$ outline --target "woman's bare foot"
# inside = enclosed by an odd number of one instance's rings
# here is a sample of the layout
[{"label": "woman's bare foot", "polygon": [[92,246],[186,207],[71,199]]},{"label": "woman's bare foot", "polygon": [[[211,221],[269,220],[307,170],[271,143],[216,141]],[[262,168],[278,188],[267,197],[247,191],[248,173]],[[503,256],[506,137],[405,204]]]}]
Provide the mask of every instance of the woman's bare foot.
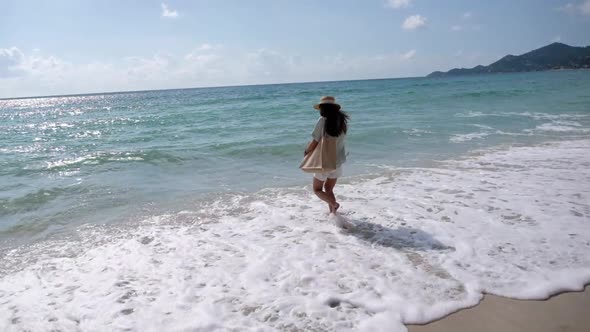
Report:
[{"label": "woman's bare foot", "polygon": [[332,213],[336,213],[340,206],[340,204],[338,203],[336,203],[330,207],[330,212]]}]

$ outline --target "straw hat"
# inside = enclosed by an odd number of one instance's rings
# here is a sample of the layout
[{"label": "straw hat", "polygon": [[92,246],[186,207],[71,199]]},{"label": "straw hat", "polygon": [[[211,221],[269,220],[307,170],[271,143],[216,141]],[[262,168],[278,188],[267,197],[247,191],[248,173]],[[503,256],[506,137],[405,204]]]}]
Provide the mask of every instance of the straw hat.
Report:
[{"label": "straw hat", "polygon": [[321,109],[320,108],[320,105],[325,104],[331,104],[336,105],[340,110],[341,106],[337,103],[336,102],[335,97],[331,96],[322,96],[319,103],[314,105],[313,107],[317,110]]}]

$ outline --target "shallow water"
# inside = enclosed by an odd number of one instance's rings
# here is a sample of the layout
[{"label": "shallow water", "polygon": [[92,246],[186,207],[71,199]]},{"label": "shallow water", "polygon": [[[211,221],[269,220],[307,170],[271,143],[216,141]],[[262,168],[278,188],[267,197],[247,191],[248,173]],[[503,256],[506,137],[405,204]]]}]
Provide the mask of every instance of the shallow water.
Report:
[{"label": "shallow water", "polygon": [[[553,72],[444,79],[407,79],[184,90],[0,101],[0,241],[0,305],[0,327],[7,329],[117,330],[248,329],[277,330],[404,330],[403,323],[424,322],[477,302],[484,292],[519,298],[542,298],[560,290],[580,288],[590,276],[590,72]],[[346,175],[337,188],[343,216],[357,227],[352,233],[338,229],[322,204],[310,193],[309,177],[296,168],[318,114],[310,106],[321,94],[335,94],[351,116]]]}]

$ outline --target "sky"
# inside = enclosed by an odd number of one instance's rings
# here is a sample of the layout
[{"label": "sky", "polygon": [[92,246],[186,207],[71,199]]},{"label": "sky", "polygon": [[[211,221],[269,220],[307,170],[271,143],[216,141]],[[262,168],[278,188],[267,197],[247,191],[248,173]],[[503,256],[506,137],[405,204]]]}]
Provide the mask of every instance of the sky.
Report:
[{"label": "sky", "polygon": [[137,0],[56,0],[52,1],[0,0],[0,98],[122,91],[237,85],[423,76],[433,71],[489,64],[507,54],[521,54],[556,41],[576,46],[590,46],[590,0],[259,0],[169,0],[165,1]]}]

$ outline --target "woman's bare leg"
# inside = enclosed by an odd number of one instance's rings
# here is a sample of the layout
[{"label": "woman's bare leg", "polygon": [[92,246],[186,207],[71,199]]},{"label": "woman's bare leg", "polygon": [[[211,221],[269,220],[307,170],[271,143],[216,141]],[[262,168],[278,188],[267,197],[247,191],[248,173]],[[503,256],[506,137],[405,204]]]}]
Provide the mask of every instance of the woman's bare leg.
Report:
[{"label": "woman's bare leg", "polygon": [[333,208],[330,212],[336,212],[340,206],[340,205],[336,200],[333,190],[336,184],[337,180],[337,178],[333,179],[329,178],[325,181],[324,188],[325,192],[329,195],[331,199],[334,203]]},{"label": "woman's bare leg", "polygon": [[[333,194],[329,194],[323,191],[324,183],[324,182],[319,180],[314,177],[313,180],[313,188],[314,192],[319,198],[327,203],[331,212],[334,212],[337,204],[334,198]],[[328,179],[328,181],[333,180],[335,179]],[[333,189],[333,184],[332,187]]]}]

